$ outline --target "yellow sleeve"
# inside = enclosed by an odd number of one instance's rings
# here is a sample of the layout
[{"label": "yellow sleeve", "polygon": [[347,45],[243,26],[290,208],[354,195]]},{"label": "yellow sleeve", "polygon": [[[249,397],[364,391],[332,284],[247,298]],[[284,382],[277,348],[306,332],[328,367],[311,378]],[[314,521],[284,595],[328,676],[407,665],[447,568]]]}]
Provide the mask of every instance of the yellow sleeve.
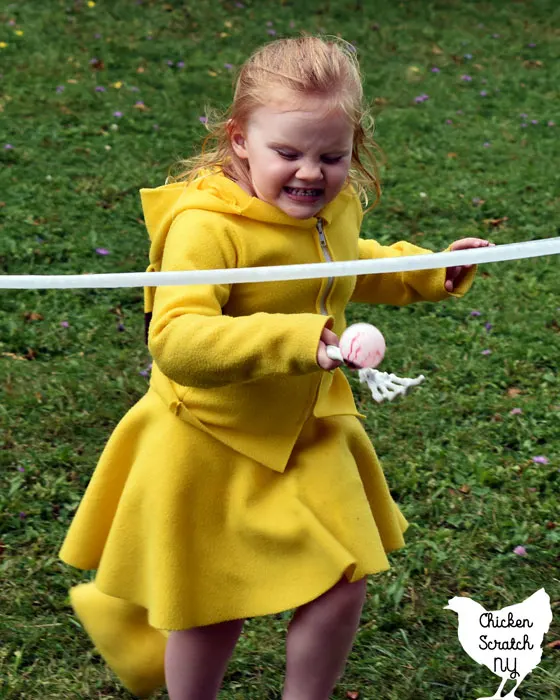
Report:
[{"label": "yellow sleeve", "polygon": [[[383,273],[357,276],[356,285],[350,301],[377,304],[404,305],[418,301],[438,301],[451,297],[461,297],[471,288],[476,271],[475,266],[468,271],[461,285],[451,293],[447,292],[444,287],[446,268],[389,273]],[[434,252],[406,242],[400,241],[390,246],[383,246],[373,240],[359,239],[359,260],[427,254]]]},{"label": "yellow sleeve", "polygon": [[[229,297],[231,285],[160,286],[156,291],[148,341],[149,350],[155,362],[164,374],[180,385],[207,388],[253,380],[266,376],[286,374],[297,375],[320,370],[316,356],[320,336],[325,326],[331,327],[335,319],[317,314],[256,313],[248,316],[232,317],[222,315],[222,309]],[[167,271],[234,268],[244,264],[238,260],[238,247],[217,214],[190,210],[180,214],[169,229],[160,270]]]}]

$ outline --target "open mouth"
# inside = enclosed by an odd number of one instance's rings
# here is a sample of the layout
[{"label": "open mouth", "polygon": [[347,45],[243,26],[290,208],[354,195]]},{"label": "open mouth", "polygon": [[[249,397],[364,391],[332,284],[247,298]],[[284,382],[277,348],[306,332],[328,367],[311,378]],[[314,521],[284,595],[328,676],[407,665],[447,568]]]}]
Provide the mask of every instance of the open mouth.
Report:
[{"label": "open mouth", "polygon": [[320,189],[309,189],[299,188],[283,187],[285,192],[292,197],[299,199],[314,199],[319,198],[323,194],[324,190]]}]

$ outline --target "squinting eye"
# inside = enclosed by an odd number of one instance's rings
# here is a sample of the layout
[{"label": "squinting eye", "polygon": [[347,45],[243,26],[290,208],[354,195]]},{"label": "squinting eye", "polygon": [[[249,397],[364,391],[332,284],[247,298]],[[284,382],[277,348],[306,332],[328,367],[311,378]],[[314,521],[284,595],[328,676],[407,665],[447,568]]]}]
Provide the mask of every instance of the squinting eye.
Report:
[{"label": "squinting eye", "polygon": [[295,160],[297,157],[297,155],[293,154],[289,154],[281,152],[282,151],[277,151],[278,154],[283,158],[289,160]]},{"label": "squinting eye", "polygon": [[332,158],[324,157],[324,162],[328,164],[334,164],[339,162],[342,158],[343,157],[336,157]]}]

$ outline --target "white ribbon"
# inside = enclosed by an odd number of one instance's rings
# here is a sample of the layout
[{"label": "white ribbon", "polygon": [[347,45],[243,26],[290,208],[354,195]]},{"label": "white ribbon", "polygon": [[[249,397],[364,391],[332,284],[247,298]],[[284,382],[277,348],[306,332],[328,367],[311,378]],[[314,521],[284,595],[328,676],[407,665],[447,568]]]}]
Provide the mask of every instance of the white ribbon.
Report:
[{"label": "white ribbon", "polygon": [[552,238],[457,251],[409,256],[355,261],[246,268],[167,272],[62,275],[0,275],[0,289],[55,289],[177,286],[203,284],[223,284],[263,282],[401,272],[495,262],[560,254],[560,237]]}]

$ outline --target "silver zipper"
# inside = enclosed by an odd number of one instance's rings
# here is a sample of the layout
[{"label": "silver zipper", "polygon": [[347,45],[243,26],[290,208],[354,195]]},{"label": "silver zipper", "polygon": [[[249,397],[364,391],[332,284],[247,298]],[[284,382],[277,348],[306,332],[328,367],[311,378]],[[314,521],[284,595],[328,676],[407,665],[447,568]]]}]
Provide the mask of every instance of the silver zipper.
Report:
[{"label": "silver zipper", "polygon": [[[323,228],[323,222],[320,217],[317,222],[317,227],[321,248],[326,262],[332,262],[332,259],[328,250],[326,239]],[[320,307],[322,315],[329,315],[326,306],[326,300],[332,288],[334,281],[334,277],[328,277],[326,288],[320,300]]]}]

